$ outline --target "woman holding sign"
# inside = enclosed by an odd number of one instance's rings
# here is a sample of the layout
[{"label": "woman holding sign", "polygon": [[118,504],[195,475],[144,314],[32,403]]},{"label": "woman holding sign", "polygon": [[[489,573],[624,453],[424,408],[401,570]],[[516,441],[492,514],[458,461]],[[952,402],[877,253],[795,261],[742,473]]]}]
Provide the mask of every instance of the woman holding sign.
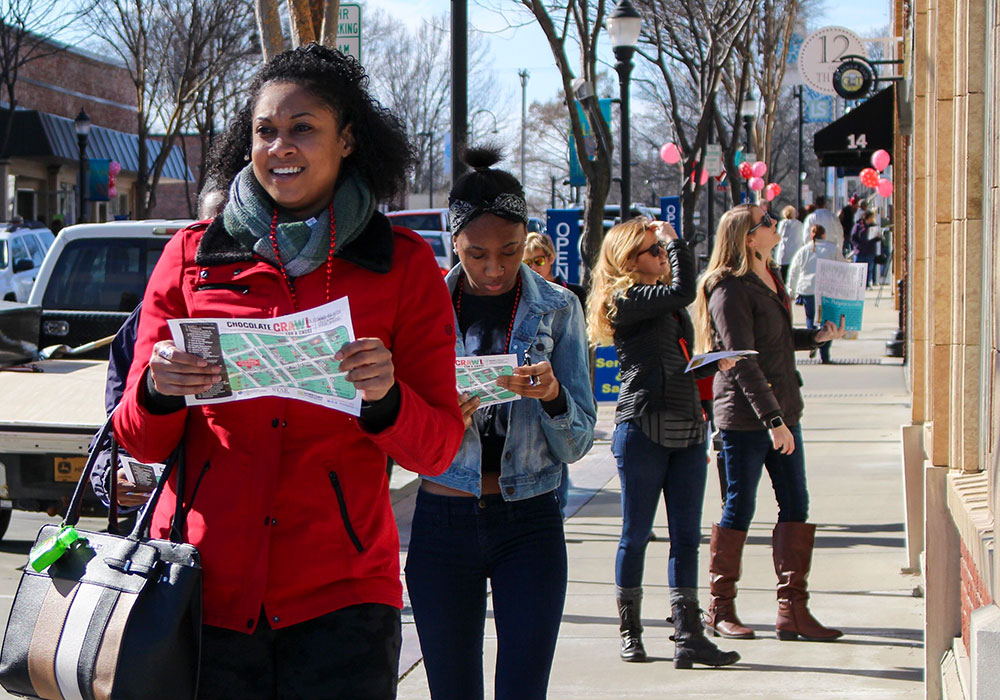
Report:
[{"label": "woman holding sign", "polygon": [[641,606],[645,551],[661,493],[666,503],[670,538],[668,573],[675,645],[674,662],[676,668],[691,668],[692,663],[723,667],[739,660],[739,653],[721,651],[704,636],[697,596],[697,574],[702,512],[707,475],[707,427],[695,376],[711,376],[717,369],[730,369],[736,362],[729,357],[690,373],[685,371],[693,344],[693,326],[685,309],[695,298],[696,275],[693,254],[668,223],[637,218],[615,226],[605,236],[595,270],[588,306],[588,329],[592,344],[615,344],[622,378],[612,448],[619,467],[623,521],[615,568],[617,606],[620,618],[621,658],[629,663],[647,660],[641,636]]},{"label": "woman holding sign", "polygon": [[494,696],[499,700],[544,700],[567,586],[567,559],[562,519],[555,491],[560,482],[562,463],[578,461],[591,447],[596,416],[590,381],[582,310],[573,292],[547,282],[523,264],[527,217],[523,188],[512,174],[492,167],[501,159],[497,149],[469,149],[464,160],[473,169],[457,180],[449,196],[453,246],[460,262],[445,278],[453,303],[459,357],[478,356],[484,364],[499,362],[501,377],[483,388],[483,399],[463,392],[459,398],[466,428],[463,444],[449,470],[439,477],[425,477],[418,492],[406,565],[406,578],[432,699],[465,700],[483,697],[483,639],[489,581],[498,641]]},{"label": "woman holding sign", "polygon": [[[800,248],[793,258],[787,279],[789,296],[795,299],[795,303],[804,307],[806,327],[811,330],[817,329],[819,325],[815,292],[817,264],[819,259],[835,261],[844,261],[841,252],[835,244],[825,240],[825,228],[819,224],[813,224],[810,233],[811,243]],[[831,342],[828,341],[819,346],[819,353],[823,364],[831,363]]]},{"label": "woman holding sign", "polygon": [[[401,123],[370,97],[366,74],[354,58],[314,44],[279,54],[262,66],[247,90],[248,100],[212,150],[211,180],[230,188],[223,214],[176,233],[164,249],[147,286],[127,386],[114,420],[115,435],[132,455],[143,462],[162,462],[182,441],[186,456],[183,505],[187,513],[184,539],[199,548],[204,572],[200,696],[208,698],[343,697],[385,700],[395,695],[401,637],[399,547],[385,469],[387,455],[414,471],[436,475],[446,470],[462,439],[462,418],[456,402],[453,315],[430,247],[412,232],[393,228],[375,206],[403,188],[412,152]],[[275,339],[250,332],[243,339],[260,357],[226,362],[229,374],[244,366],[259,366],[262,383],[269,371],[318,383],[332,381],[338,391],[361,399],[359,417],[311,403],[273,395],[246,400],[187,406],[185,398],[218,385],[223,367],[178,348],[170,339],[167,319],[215,318],[264,319],[246,326],[278,326],[267,320],[313,309],[347,297],[356,338],[331,355],[316,350],[330,339],[319,335],[307,349],[283,343],[281,354],[260,351]],[[153,536],[165,537],[175,503],[173,477],[153,516]],[[319,365],[339,374],[315,376]]]},{"label": "woman holding sign", "polygon": [[710,567],[712,600],[704,622],[718,635],[731,638],[753,639],[755,632],[741,623],[735,608],[736,584],[740,576],[743,545],[755,510],[757,490],[764,466],[768,471],[779,506],[778,521],[772,537],[774,567],[778,580],[778,614],[776,626],[778,639],[836,640],[842,632],[822,626],[808,611],[806,582],[811,563],[815,526],[807,523],[808,499],[800,421],[803,406],[794,350],[807,350],[844,335],[843,318],[840,327],[828,322],[819,330],[793,329],[790,301],[769,254],[781,239],[769,214],[754,205],[738,205],[720,217],[712,259],[699,282],[696,310],[699,350],[755,350],[760,353],[715,376],[715,421],[721,430],[728,486],[722,519],[712,530]]}]

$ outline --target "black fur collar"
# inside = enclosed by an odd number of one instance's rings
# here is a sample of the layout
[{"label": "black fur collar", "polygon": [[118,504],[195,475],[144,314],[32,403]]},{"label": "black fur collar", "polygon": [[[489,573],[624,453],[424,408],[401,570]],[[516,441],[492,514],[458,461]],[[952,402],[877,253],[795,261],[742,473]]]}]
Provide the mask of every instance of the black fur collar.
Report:
[{"label": "black fur collar", "polygon": [[[336,251],[335,256],[371,271],[383,274],[390,272],[393,255],[393,232],[389,220],[381,213],[376,210],[365,230],[343,248]],[[254,253],[238,242],[225,231],[221,214],[211,222],[203,235],[196,251],[195,262],[203,267],[253,261],[256,257]]]}]

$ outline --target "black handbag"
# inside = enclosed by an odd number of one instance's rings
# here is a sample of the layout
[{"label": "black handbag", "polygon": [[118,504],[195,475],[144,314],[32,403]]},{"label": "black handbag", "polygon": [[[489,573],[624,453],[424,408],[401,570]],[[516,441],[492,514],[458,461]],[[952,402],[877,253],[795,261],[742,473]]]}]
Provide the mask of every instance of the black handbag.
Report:
[{"label": "black handbag", "polygon": [[[26,564],[13,603],[0,654],[0,683],[11,694],[48,699],[79,698],[87,700],[149,699],[193,700],[197,694],[201,640],[202,575],[197,548],[181,542],[184,525],[183,492],[183,444],[166,463],[163,475],[127,536],[118,532],[116,480],[112,469],[108,532],[75,531],[81,536],[41,573]],[[178,500],[169,540],[149,539],[149,526],[157,503],[172,470],[176,468]],[[54,536],[70,531],[78,523],[83,496],[99,450],[93,449],[61,524],[42,526],[32,551]],[[110,416],[94,444],[101,444],[111,434]],[[112,465],[117,465],[117,449],[112,436]]]}]

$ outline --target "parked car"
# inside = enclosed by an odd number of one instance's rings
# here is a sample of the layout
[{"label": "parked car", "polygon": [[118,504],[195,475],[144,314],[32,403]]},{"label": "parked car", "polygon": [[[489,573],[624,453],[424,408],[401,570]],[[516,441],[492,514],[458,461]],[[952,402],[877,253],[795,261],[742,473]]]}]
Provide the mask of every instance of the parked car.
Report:
[{"label": "parked car", "polygon": [[447,231],[436,231],[418,230],[414,231],[421,236],[431,246],[440,269],[444,275],[455,265],[454,252],[451,242],[451,234]]},{"label": "parked car", "polygon": [[53,243],[55,236],[50,230],[39,225],[33,228],[31,224],[0,224],[0,300],[26,302],[46,253]]},{"label": "parked car", "polygon": [[449,210],[445,208],[434,208],[430,209],[397,210],[386,214],[392,224],[402,226],[415,231],[450,231],[449,220]]}]

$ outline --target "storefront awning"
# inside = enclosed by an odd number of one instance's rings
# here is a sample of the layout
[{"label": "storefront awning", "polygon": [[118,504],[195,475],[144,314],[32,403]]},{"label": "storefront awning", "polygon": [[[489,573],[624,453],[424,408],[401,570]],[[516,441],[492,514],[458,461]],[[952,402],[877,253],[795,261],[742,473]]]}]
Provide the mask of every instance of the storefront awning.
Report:
[{"label": "storefront awning", "polygon": [[[14,116],[14,121],[7,153],[11,157],[44,159],[53,162],[77,163],[79,159],[79,148],[73,120],[36,110],[16,110]],[[92,125],[89,135],[86,157],[93,159],[110,159],[120,163],[124,173],[135,175],[138,170],[138,152],[139,140],[137,135]],[[193,181],[193,177],[185,162],[180,148],[175,145],[171,149],[163,170],[161,181]],[[147,138],[149,167],[151,167],[163,144],[157,141]],[[8,113],[0,111],[0,128],[4,127]]]},{"label": "storefront awning", "polygon": [[873,96],[815,134],[813,146],[822,167],[839,167],[856,171],[871,165],[871,156],[876,150],[883,149],[893,154],[895,86],[891,85]]}]

